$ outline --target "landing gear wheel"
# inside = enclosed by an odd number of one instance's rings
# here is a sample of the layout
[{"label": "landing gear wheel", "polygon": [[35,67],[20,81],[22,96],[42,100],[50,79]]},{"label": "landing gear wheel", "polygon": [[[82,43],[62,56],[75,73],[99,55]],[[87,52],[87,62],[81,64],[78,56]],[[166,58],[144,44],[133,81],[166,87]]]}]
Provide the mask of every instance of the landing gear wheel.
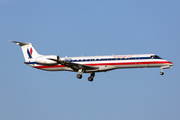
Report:
[{"label": "landing gear wheel", "polygon": [[80,79],[82,78],[82,75],[78,74],[77,73],[77,78]]},{"label": "landing gear wheel", "polygon": [[93,81],[93,77],[88,77],[88,81],[92,82]]},{"label": "landing gear wheel", "polygon": [[96,73],[92,72],[90,77],[88,77],[88,81],[92,82],[95,75],[95,74]]},{"label": "landing gear wheel", "polygon": [[160,75],[164,75],[164,72],[160,72]]}]

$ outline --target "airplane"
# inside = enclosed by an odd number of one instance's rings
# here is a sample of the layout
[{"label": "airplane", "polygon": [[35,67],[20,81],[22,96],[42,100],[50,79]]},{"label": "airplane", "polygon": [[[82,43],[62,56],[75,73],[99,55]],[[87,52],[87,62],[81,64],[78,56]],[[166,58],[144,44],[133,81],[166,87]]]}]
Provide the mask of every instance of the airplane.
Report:
[{"label": "airplane", "polygon": [[88,77],[88,81],[92,82],[96,72],[106,72],[112,70],[118,69],[135,68],[149,68],[160,67],[161,69],[160,75],[164,75],[163,69],[171,68],[173,65],[173,63],[167,60],[163,59],[157,55],[155,54],[146,54],[126,55],[117,55],[101,56],[97,56],[67,57],[68,56],[60,58],[58,55],[42,55],[38,54],[34,48],[31,43],[26,43],[14,41],[9,41],[15,43],[21,47],[25,59],[24,63],[34,68],[35,68],[47,71],[67,71],[78,72],[77,77],[79,79],[81,79],[83,73],[90,73],[90,77]]}]

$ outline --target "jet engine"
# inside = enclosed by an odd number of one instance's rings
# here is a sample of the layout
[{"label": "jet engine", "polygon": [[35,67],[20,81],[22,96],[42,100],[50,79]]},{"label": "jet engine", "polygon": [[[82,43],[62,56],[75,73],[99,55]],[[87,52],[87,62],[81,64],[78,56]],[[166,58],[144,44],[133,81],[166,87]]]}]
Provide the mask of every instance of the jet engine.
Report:
[{"label": "jet engine", "polygon": [[[59,56],[55,55],[48,55],[46,56],[41,56],[36,58],[35,61],[36,62],[39,64],[48,65],[57,65],[58,63],[56,62],[59,61]],[[56,59],[57,61],[49,60],[51,59]]]}]

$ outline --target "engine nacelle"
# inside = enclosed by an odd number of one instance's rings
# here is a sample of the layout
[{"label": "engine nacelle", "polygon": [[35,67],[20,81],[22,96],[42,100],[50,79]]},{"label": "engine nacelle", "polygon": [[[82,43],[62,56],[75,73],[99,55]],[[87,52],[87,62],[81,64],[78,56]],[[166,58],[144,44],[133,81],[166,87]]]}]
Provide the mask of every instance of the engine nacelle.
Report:
[{"label": "engine nacelle", "polygon": [[55,60],[59,59],[59,56],[55,55],[49,55],[45,56],[41,56],[36,58],[35,61],[36,62],[40,64],[49,65],[53,65],[57,64],[57,62],[52,60],[48,60],[51,59],[57,59]]}]

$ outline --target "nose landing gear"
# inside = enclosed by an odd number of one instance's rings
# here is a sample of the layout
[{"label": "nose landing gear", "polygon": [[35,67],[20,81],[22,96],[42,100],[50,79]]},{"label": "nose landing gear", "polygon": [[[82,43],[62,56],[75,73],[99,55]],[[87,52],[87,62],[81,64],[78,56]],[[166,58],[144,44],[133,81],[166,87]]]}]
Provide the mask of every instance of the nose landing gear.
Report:
[{"label": "nose landing gear", "polygon": [[169,66],[162,66],[161,69],[160,75],[164,75],[163,69],[167,69],[172,67],[172,65],[167,65]]},{"label": "nose landing gear", "polygon": [[163,68],[161,68],[161,70],[160,75],[164,75]]}]

